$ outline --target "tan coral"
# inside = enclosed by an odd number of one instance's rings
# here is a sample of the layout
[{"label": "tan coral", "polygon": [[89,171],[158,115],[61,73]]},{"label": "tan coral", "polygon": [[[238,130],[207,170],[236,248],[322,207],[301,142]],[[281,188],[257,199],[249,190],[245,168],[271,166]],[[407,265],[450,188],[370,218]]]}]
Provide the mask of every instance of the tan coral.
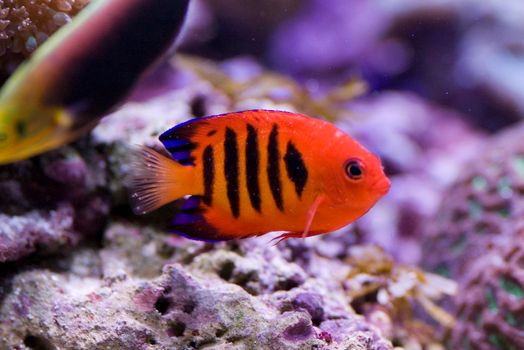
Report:
[{"label": "tan coral", "polygon": [[[382,329],[389,328],[391,333],[388,337],[395,339],[406,349],[429,349],[439,344],[432,326],[422,320],[416,311],[415,304],[421,307],[432,318],[446,328],[452,328],[455,321],[453,317],[435,303],[447,295],[455,295],[457,291],[457,284],[453,281],[437,275],[425,272],[417,268],[398,264],[378,246],[353,246],[350,250],[350,255],[347,261],[351,268],[346,285],[352,300],[352,306],[360,313],[364,314],[368,320]],[[384,322],[391,323],[391,327],[380,327]]]},{"label": "tan coral", "polygon": [[90,0],[0,0],[0,82],[16,68],[16,66],[26,58],[41,44],[52,34],[59,28],[70,21],[72,17],[88,4]]}]

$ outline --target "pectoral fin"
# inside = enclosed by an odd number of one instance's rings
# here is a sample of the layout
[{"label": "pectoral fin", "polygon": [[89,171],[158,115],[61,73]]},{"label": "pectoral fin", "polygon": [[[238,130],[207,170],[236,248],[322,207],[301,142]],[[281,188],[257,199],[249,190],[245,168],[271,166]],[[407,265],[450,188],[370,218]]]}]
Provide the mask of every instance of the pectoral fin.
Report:
[{"label": "pectoral fin", "polygon": [[320,193],[322,194],[317,195],[307,213],[305,226],[303,232],[286,232],[272,239],[271,241],[276,241],[275,245],[286,239],[291,238],[306,238],[309,234],[315,215],[320,205],[326,198],[325,193]]},{"label": "pectoral fin", "polygon": [[311,227],[317,210],[320,205],[326,198],[325,194],[323,193],[322,193],[318,195],[317,196],[313,202],[307,213],[307,218],[305,228],[302,234],[302,238],[303,238],[307,237]]}]

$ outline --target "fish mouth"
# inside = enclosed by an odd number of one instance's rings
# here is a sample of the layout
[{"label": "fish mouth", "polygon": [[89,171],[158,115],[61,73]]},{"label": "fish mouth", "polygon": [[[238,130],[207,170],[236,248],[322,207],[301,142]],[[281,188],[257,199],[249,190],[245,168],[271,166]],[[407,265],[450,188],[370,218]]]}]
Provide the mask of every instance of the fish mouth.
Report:
[{"label": "fish mouth", "polygon": [[384,177],[377,181],[373,186],[381,195],[385,195],[389,190],[391,186],[391,184],[390,180],[386,177]]}]

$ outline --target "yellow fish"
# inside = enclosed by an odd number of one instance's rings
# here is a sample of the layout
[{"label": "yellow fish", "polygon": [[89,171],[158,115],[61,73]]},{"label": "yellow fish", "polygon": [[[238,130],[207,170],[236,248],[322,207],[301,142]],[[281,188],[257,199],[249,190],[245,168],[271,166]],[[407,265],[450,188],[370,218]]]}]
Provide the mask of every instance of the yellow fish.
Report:
[{"label": "yellow fish", "polygon": [[99,119],[125,97],[143,73],[163,54],[169,49],[178,34],[186,13],[189,0],[93,0],[73,21],[60,29],[36,51],[29,61],[19,67],[2,88],[0,92],[0,165],[24,159],[57,147],[73,140],[96,125]]}]

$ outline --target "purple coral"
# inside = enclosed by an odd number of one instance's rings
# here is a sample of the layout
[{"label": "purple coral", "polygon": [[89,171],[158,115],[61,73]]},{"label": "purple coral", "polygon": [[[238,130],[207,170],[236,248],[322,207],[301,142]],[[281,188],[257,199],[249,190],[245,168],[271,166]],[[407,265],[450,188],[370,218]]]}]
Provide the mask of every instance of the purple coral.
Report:
[{"label": "purple coral", "polygon": [[459,180],[446,191],[442,205],[436,217],[434,225],[430,226],[423,246],[426,266],[460,281],[461,289],[469,292],[460,294],[450,305],[457,315],[457,324],[451,332],[451,343],[454,348],[461,347],[479,349],[519,349],[523,347],[522,334],[522,300],[524,296],[524,281],[521,277],[523,251],[522,216],[524,212],[524,149],[522,145],[523,125],[521,124],[495,136],[487,142],[478,154],[465,166]]},{"label": "purple coral", "polygon": [[[376,54],[387,47],[380,48],[384,43],[380,43],[381,39],[388,26],[390,15],[380,10],[380,6],[374,3],[361,0],[340,1],[336,0],[323,1],[319,0],[307,1],[296,15],[280,26],[274,34],[271,51],[273,61],[282,70],[296,74],[311,72],[334,76],[337,72],[344,71],[353,65],[360,65],[365,70],[372,67],[389,71],[402,69],[405,54],[400,50],[389,50],[388,67],[380,63]],[[388,50],[394,47],[394,43],[389,44]],[[377,58],[367,60],[371,57]]]},{"label": "purple coral", "polygon": [[68,204],[61,204],[55,209],[47,212],[45,211],[34,210],[20,215],[10,215],[0,214],[0,262],[15,260],[28,255],[32,253],[38,249],[42,252],[54,251],[61,247],[74,245],[78,242],[79,238],[73,227],[73,223],[74,209]]},{"label": "purple coral", "polygon": [[523,130],[522,124],[493,137],[493,138],[484,144],[481,152],[464,167],[458,181],[447,190],[441,208],[436,217],[435,224],[429,227],[429,231],[424,244],[425,264],[455,278],[463,278],[468,270],[471,262],[483,254],[487,246],[496,240],[513,240],[511,230],[506,230],[505,226],[510,225],[524,213],[523,197],[524,181],[524,148],[521,141]]}]

